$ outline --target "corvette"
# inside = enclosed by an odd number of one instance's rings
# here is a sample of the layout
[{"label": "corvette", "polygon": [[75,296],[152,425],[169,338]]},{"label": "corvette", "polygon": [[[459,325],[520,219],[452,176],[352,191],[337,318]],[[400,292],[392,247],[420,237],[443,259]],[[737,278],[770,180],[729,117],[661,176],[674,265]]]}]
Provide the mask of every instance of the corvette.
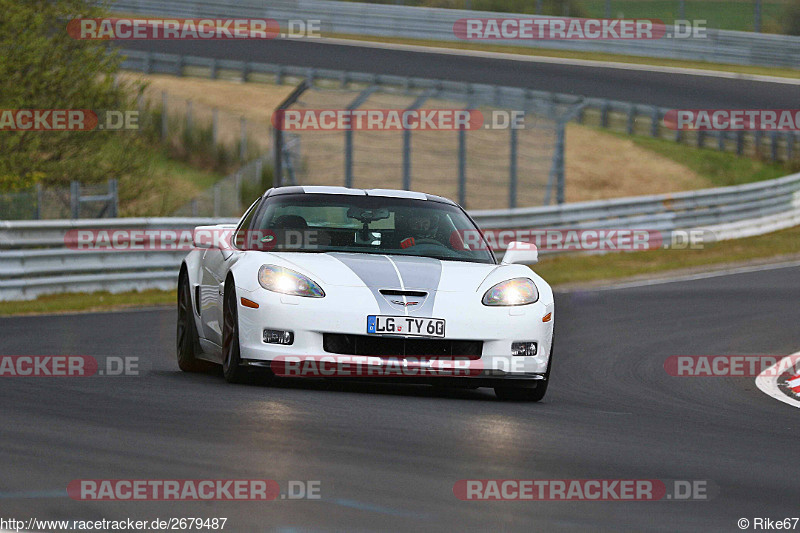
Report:
[{"label": "corvette", "polygon": [[[335,187],[290,186],[270,189],[247,210],[237,225],[200,226],[194,230],[194,248],[182,262],[178,284],[177,356],[180,369],[191,373],[221,364],[227,382],[244,382],[253,371],[274,372],[278,361],[311,359],[363,363],[366,367],[425,368],[417,374],[420,382],[472,388],[492,386],[500,400],[539,401],[544,397],[549,383],[553,342],[554,302],[551,287],[528,267],[539,259],[535,245],[513,241],[500,262],[468,214],[451,200],[419,192]],[[469,368],[468,374],[436,373],[448,360]],[[369,376],[388,376],[377,371]],[[343,371],[334,376],[353,375]]]}]

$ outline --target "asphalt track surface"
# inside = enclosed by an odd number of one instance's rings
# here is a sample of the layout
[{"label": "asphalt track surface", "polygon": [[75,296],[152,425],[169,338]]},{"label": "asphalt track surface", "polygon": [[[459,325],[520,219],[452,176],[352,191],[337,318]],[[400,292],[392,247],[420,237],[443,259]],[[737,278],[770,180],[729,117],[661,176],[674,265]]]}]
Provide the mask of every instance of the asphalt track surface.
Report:
[{"label": "asphalt track surface", "polygon": [[[174,351],[175,311],[163,309],[97,314],[5,318],[0,321],[0,355],[47,355],[138,356],[145,372],[139,377],[43,378],[3,378],[0,390],[0,507],[3,517],[54,519],[146,519],[176,517],[228,517],[227,531],[299,530],[736,531],[738,518],[798,516],[800,493],[796,472],[800,412],[757,391],[752,378],[684,378],[667,376],[662,364],[669,355],[732,354],[790,354],[800,349],[800,269],[794,267],[643,287],[558,294],[555,363],[549,395],[539,404],[499,403],[490,390],[440,390],[425,386],[292,382],[278,386],[226,384],[219,374],[186,375],[177,369]],[[716,492],[709,501],[605,502],[465,502],[454,498],[453,485],[459,479],[706,479]],[[73,479],[231,479],[274,478],[284,490],[287,480],[320,480],[322,499],[314,501],[230,502],[88,502],[68,499],[65,488]]]},{"label": "asphalt track surface", "polygon": [[290,65],[409,76],[519,87],[676,108],[725,109],[792,109],[796,107],[800,91],[800,85],[661,72],[547,63],[526,62],[461,55],[419,52],[313,42],[308,40],[234,41],[163,41],[121,41],[120,45],[125,48],[158,52]]}]

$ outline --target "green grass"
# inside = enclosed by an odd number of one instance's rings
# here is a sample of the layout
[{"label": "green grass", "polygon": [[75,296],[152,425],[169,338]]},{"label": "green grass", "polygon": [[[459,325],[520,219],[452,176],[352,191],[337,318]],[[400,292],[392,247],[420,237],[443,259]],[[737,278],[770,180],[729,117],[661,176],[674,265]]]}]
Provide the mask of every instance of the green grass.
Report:
[{"label": "green grass", "polygon": [[10,301],[0,302],[0,316],[32,314],[47,314],[84,311],[85,312],[134,307],[141,307],[170,304],[176,303],[176,291],[147,290],[140,292],[129,292],[113,294],[108,292],[82,293],[69,293],[41,296],[35,300],[25,301]]},{"label": "green grass", "polygon": [[656,153],[683,165],[710,181],[713,186],[728,186],[779,178],[800,171],[800,161],[792,163],[771,162],[740,156],[730,152],[722,152],[708,148],[698,148],[670,140],[638,135],[630,136],[623,133],[596,128],[597,131],[606,132],[621,138],[630,139],[639,147]]},{"label": "green grass", "polygon": [[565,284],[601,280],[616,280],[633,276],[661,273],[677,269],[711,266],[800,253],[800,226],[764,235],[709,244],[704,250],[656,250],[627,253],[623,252],[598,255],[586,255],[568,254],[557,256],[544,255],[533,269],[552,285],[556,286]]},{"label": "green grass", "polygon": [[[708,1],[688,0],[685,3],[685,20],[707,20],[706,28],[745,31],[754,31],[754,2],[709,0]],[[622,18],[643,18],[658,19],[670,25],[679,17],[679,2],[675,0],[612,0],[611,5],[611,16]],[[781,21],[787,2],[783,1],[763,1],[762,6],[762,30],[772,30],[779,32],[781,28]],[[605,16],[605,0],[581,0],[575,3],[591,18],[601,18]]]}]

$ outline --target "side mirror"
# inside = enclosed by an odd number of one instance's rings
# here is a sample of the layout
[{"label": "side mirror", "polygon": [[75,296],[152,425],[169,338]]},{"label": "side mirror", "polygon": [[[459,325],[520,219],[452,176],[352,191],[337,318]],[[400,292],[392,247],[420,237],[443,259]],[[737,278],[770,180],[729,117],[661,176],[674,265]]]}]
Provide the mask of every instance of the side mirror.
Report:
[{"label": "side mirror", "polygon": [[531,265],[538,262],[538,250],[536,244],[518,241],[512,241],[506,250],[501,264],[526,264]]},{"label": "side mirror", "polygon": [[231,249],[230,238],[237,225],[224,224],[219,225],[197,226],[193,232],[193,247],[200,249]]}]

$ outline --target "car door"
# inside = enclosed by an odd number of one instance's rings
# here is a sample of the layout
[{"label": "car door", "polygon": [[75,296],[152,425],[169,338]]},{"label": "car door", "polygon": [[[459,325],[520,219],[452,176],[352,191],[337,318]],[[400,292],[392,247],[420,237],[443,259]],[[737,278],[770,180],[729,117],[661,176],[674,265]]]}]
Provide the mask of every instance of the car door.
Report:
[{"label": "car door", "polygon": [[260,199],[253,203],[242,218],[239,224],[232,233],[232,237],[222,249],[212,248],[205,250],[202,263],[203,265],[200,290],[201,312],[201,319],[204,338],[220,347],[222,343],[223,311],[223,295],[225,279],[230,267],[238,258],[244,252],[235,247],[235,235],[242,231],[248,230],[259,203]]}]

